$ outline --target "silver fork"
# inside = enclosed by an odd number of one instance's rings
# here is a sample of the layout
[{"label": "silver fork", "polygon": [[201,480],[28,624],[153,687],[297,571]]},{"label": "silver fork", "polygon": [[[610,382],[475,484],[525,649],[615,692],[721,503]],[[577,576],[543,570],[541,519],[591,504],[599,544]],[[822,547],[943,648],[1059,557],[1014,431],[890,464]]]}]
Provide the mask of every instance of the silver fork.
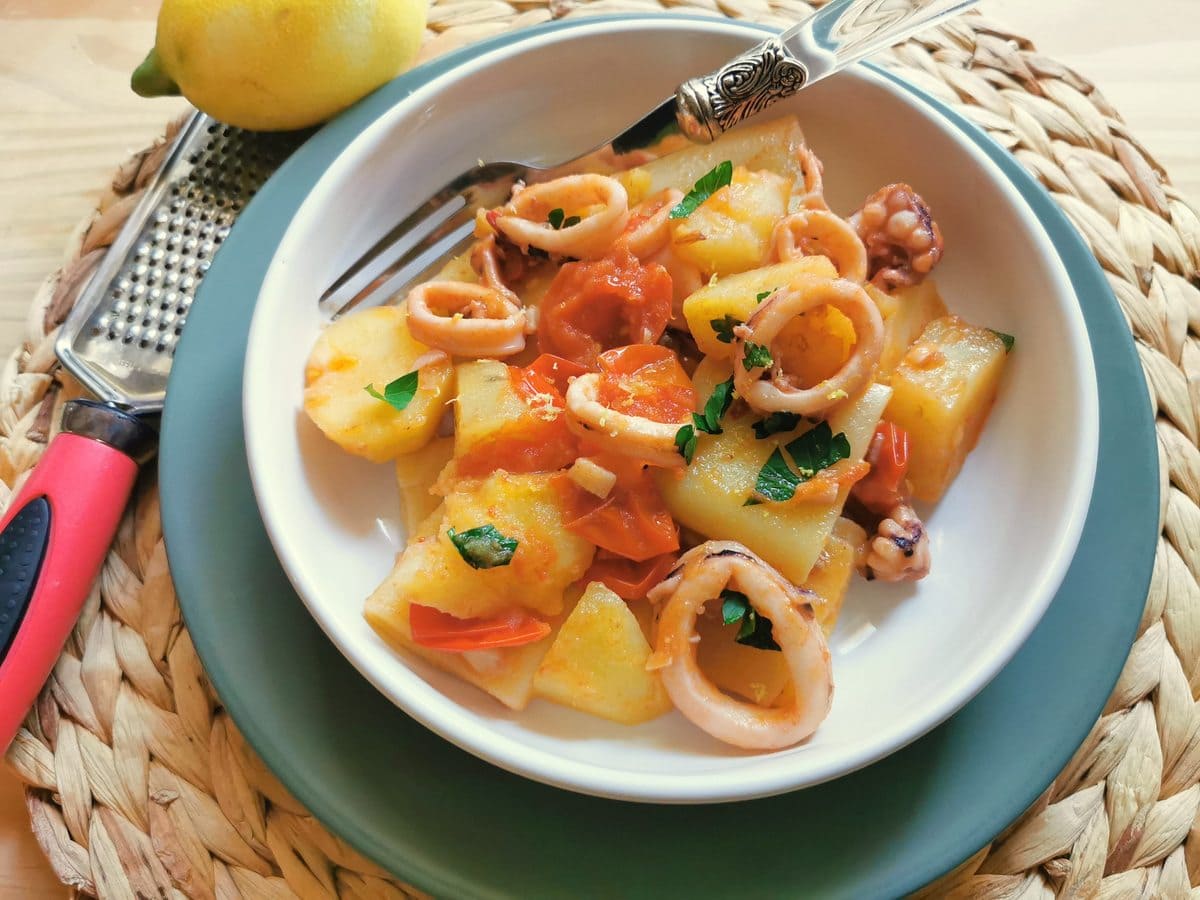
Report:
[{"label": "silver fork", "polygon": [[683,82],[674,94],[610,141],[558,165],[544,168],[521,162],[481,163],[451,180],[381,238],[328,287],[319,301],[322,314],[333,319],[355,307],[382,303],[405,288],[432,275],[445,256],[463,250],[471,236],[476,210],[506,203],[516,182],[547,181],[591,154],[609,151],[618,154],[649,146],[666,133],[677,130],[696,143],[708,143],[727,130],[807,86],[859,60],[966,10],[978,0],[833,0],[808,19],[742,53],[709,74]]}]

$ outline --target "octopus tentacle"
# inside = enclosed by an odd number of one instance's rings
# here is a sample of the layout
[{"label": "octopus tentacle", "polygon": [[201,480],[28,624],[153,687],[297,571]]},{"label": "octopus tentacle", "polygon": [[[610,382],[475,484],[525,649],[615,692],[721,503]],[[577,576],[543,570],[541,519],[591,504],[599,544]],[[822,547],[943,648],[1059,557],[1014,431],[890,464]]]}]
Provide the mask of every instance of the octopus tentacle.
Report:
[{"label": "octopus tentacle", "polygon": [[501,261],[502,255],[494,233],[488,233],[486,236],[476,241],[471,250],[470,260],[473,268],[479,275],[483,284],[504,296],[515,304],[520,306],[520,301],[516,294],[508,287],[501,270]]},{"label": "octopus tentacle", "polygon": [[823,174],[823,164],[813,151],[807,145],[803,145],[797,152],[803,178],[803,193],[794,192],[791,205],[791,209],[828,210],[828,206],[824,197]]},{"label": "octopus tentacle", "polygon": [[[686,718],[721,741],[746,749],[769,750],[791,746],[811,736],[826,717],[832,704],[833,684],[830,654],[812,608],[802,592],[741,544],[711,540],[685,553],[676,569],[649,594],[652,602],[663,605],[658,618],[654,659],[671,700]],[[697,618],[706,603],[716,602],[722,591],[729,586],[745,594],[755,611],[771,621],[773,637],[780,647],[793,681],[792,698],[781,707],[762,707],[734,699],[717,688],[700,669],[693,643]]]}]

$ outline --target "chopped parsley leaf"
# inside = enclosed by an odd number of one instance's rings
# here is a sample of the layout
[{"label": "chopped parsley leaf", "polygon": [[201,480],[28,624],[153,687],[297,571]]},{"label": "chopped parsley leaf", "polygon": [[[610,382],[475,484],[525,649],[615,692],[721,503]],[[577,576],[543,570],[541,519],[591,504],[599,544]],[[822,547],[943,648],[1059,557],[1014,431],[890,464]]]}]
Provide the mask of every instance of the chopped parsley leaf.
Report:
[{"label": "chopped parsley leaf", "polygon": [[565,217],[565,211],[561,208],[554,208],[548,214],[548,222],[554,230],[559,230],[565,228],[569,228],[580,223],[582,218],[578,216]]},{"label": "chopped parsley leaf", "polygon": [[414,397],[418,388],[419,376],[417,369],[402,376],[387,384],[381,394],[372,384],[368,384],[364,389],[369,395],[378,400],[387,403],[398,411],[404,411]]},{"label": "chopped parsley leaf", "polygon": [[1005,346],[1006,354],[1011,352],[1015,345],[1015,336],[993,329],[987,329],[1001,339]]},{"label": "chopped parsley leaf", "polygon": [[744,357],[742,361],[745,369],[750,371],[756,368],[765,368],[772,365],[773,359],[768,346],[751,342],[746,342],[744,350]]},{"label": "chopped parsley leaf", "polygon": [[760,471],[755,486],[755,494],[745,502],[744,506],[755,505],[763,499],[776,502],[785,502],[792,499],[799,484],[809,480],[819,471],[849,457],[850,453],[849,441],[844,433],[833,434],[827,422],[821,422],[809,431],[790,442],[783,448],[792,459],[796,468],[795,472],[789,465],[780,447],[776,447]]},{"label": "chopped parsley leaf", "polygon": [[775,502],[785,502],[793,498],[796,488],[801,480],[789,467],[780,448],[776,447],[760,471],[755,486],[755,493],[759,496]]},{"label": "chopped parsley leaf", "polygon": [[447,535],[465,562],[474,569],[487,569],[509,565],[518,546],[518,540],[504,536],[491,523],[459,533],[452,528],[448,530]]},{"label": "chopped parsley leaf", "polygon": [[683,425],[676,433],[674,441],[677,449],[687,464],[691,463],[696,449],[697,441],[697,437],[693,425]]},{"label": "chopped parsley leaf", "polygon": [[688,192],[676,206],[672,208],[669,214],[670,219],[686,218],[692,213],[707,199],[721,188],[730,184],[732,179],[733,167],[731,160],[725,160],[720,163],[696,182],[692,190]]},{"label": "chopped parsley leaf", "polygon": [[733,398],[733,379],[731,378],[716,386],[706,403],[702,414],[693,414],[693,422],[696,430],[713,435],[722,434],[720,420],[728,410]]},{"label": "chopped parsley leaf", "polygon": [[768,297],[773,293],[779,289],[777,288],[761,292],[756,295],[756,303],[761,303]]},{"label": "chopped parsley leaf", "polygon": [[736,318],[727,313],[722,319],[714,319],[710,320],[710,324],[718,341],[728,344],[734,340],[733,328],[743,324],[742,320]]},{"label": "chopped parsley leaf", "polygon": [[793,430],[797,427],[802,419],[801,415],[794,413],[777,411],[770,413],[765,419],[752,423],[756,439],[764,439],[774,434]]},{"label": "chopped parsley leaf", "polygon": [[721,595],[723,621],[727,626],[741,622],[735,642],[758,649],[780,651],[780,647],[773,637],[771,620],[759,615],[753,608],[747,596],[740,592],[727,589]]},{"label": "chopped parsley leaf", "polygon": [[828,422],[822,422],[787,444],[785,448],[795,464],[804,481],[808,480],[821,470],[827,468],[837,462],[850,456],[850,445],[848,439],[844,433],[833,434]]}]

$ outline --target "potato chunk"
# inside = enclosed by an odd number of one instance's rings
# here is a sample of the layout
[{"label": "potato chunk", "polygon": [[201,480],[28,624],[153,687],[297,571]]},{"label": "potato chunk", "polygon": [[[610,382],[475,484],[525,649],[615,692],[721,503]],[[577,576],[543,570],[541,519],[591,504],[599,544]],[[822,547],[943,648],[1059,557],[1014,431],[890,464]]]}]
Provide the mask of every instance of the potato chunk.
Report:
[{"label": "potato chunk", "polygon": [[836,269],[828,257],[812,256],[767,266],[722,278],[699,289],[685,299],[682,309],[689,329],[702,353],[719,358],[730,358],[732,351],[731,345],[718,340],[711,323],[728,315],[744,323],[759,303],[758,295],[786,285],[798,276],[807,275],[836,278]]},{"label": "potato chunk", "polygon": [[556,703],[628,725],[638,724],[657,717],[672,708],[658,673],[645,670],[651,649],[636,618],[621,598],[599,582],[592,582],[563,624],[534,676],[533,684],[536,695]]},{"label": "potato chunk", "polygon": [[817,620],[827,637],[833,632],[854,572],[854,564],[857,548],[867,540],[867,534],[863,528],[846,518],[839,517],[807,580],[800,586],[816,595],[811,598]]},{"label": "potato chunk", "polygon": [[[436,546],[436,529],[441,516],[426,521],[420,533],[415,533],[408,550],[399,559],[395,568],[365,602],[364,616],[373,629],[392,647],[408,652],[486,691],[510,708],[523,709],[531,698],[534,673],[553,641],[553,633],[540,641],[519,647],[460,653],[433,650],[413,643],[409,623],[409,604],[422,599],[412,588],[414,561],[423,554],[422,548]],[[550,619],[552,626],[557,624],[556,619]]]},{"label": "potato chunk", "polygon": [[721,276],[746,271],[760,266],[769,254],[771,237],[776,222],[786,215],[793,180],[768,171],[752,172],[744,168],[736,168],[730,184],[717,190],[689,216],[672,221],[672,245],[676,255],[699,268],[704,274]]},{"label": "potato chunk", "polygon": [[778,699],[792,679],[782,652],[760,649],[737,643],[735,639],[740,624],[724,625],[720,612],[720,603],[713,603],[713,609],[697,618],[697,633],[701,636],[697,648],[697,662],[704,674],[721,690],[738,696],[762,706],[770,706]]},{"label": "potato chunk", "polygon": [[[763,465],[776,447],[795,438],[800,430],[757,439],[751,425],[761,417],[754,413],[729,414],[722,421],[722,435],[700,435],[693,461],[683,472],[657,472],[657,482],[669,509],[679,523],[712,539],[739,541],[748,546],[795,584],[803,584],[825,543],[845,501],[845,489],[833,504],[803,503],[743,505],[751,495]],[[829,419],[833,433],[845,432],[851,446],[851,459],[861,459],[892,391],[883,385],[873,385],[859,398],[841,405]],[[729,376],[729,362],[708,358],[699,366],[693,379],[699,397],[706,398],[715,384]]]},{"label": "potato chunk", "polygon": [[877,375],[877,379],[886,383],[911,345],[930,321],[947,315],[947,309],[933,280],[928,277],[918,285],[899,287],[888,294],[869,284],[866,289],[879,308],[884,322],[884,344]]},{"label": "potato chunk", "polygon": [[496,360],[482,359],[457,365],[458,397],[455,406],[455,456],[462,456],[508,429],[520,427],[520,423],[531,415],[528,405],[517,392],[508,366]]},{"label": "potato chunk", "polygon": [[455,406],[455,454],[459,473],[478,477],[501,467],[514,471],[553,471],[570,464],[576,457],[574,440],[567,431],[561,396],[546,394],[529,395],[518,390],[514,368],[493,360],[478,360],[457,366],[458,396]]},{"label": "potato chunk", "polygon": [[443,266],[430,280],[435,281],[449,281],[469,283],[479,283],[479,276],[472,265],[470,260],[471,254],[469,251],[450,258]]},{"label": "potato chunk", "polygon": [[907,431],[910,439],[909,480],[915,499],[931,502],[938,500],[956,476],[970,450],[974,448],[995,399],[1006,358],[1005,344],[992,330],[971,325],[956,316],[939,318],[929,323],[901,361],[891,379],[893,394],[884,417]]},{"label": "potato chunk", "polygon": [[687,144],[683,148],[644,165],[615,175],[626,187],[632,204],[666,188],[675,188],[688,192],[698,180],[724,160],[751,170],[766,170],[793,180],[803,177],[797,151],[804,146],[803,134],[796,118],[790,116],[758,123],[748,124],[726,133],[709,145]]},{"label": "potato chunk", "polygon": [[434,439],[422,449],[397,457],[395,464],[397,485],[401,495],[406,534],[410,536],[416,534],[420,524],[432,514],[442,502],[442,498],[431,491],[440,474],[453,457],[454,439],[447,437]]},{"label": "potato chunk", "polygon": [[409,335],[404,305],[355,312],[330,324],[320,335],[306,363],[303,410],[325,435],[349,452],[379,463],[423,447],[433,436],[454,388],[454,371],[449,360],[425,366],[420,373],[417,393],[402,412],[369,394],[363,389],[370,384],[382,394],[386,385],[413,370],[413,363],[430,349]]},{"label": "potato chunk", "polygon": [[[434,537],[411,541],[401,555],[393,581],[394,588],[414,600],[460,618],[487,617],[518,607],[549,617],[561,612],[564,588],[581,577],[592,561],[594,546],[565,529],[556,490],[550,483],[551,475],[537,474],[516,475],[501,471],[480,479],[462,479],[445,495],[445,512]],[[509,564],[477,569],[466,563],[447,533],[451,527],[458,534],[490,524],[504,536],[519,542]]]}]

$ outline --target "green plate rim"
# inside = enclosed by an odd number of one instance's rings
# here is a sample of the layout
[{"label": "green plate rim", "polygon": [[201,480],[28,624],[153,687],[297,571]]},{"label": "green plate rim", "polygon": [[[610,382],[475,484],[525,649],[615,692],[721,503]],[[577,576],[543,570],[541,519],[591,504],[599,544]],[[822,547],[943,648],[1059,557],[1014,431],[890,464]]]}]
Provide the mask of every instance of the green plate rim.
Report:
[{"label": "green plate rim", "polygon": [[[819,896],[871,897],[907,894],[969,857],[1032,803],[1069,759],[1097,717],[1118,675],[1140,620],[1158,536],[1157,451],[1147,390],[1130,332],[1102,272],[1084,242],[1044,189],[1001,147],[963,116],[892,74],[883,74],[924,100],[973,139],[1017,186],[1055,243],[1083,307],[1095,359],[1101,399],[1101,440],[1096,487],[1078,553],[1048,614],[1012,662],[980,695],[940,728],[875,765],[836,781],[779,797],[708,807],[661,807],[583,797],[526,781],[473,758],[415,724],[360,678],[307,615],[276,562],[256,512],[242,448],[241,373],[248,325],[261,279],[290,218],[327,165],[371,122],[422,84],[479,53],[562,29],[630,18],[712,23],[712,17],[655,14],[595,17],[547,24],[467,46],[399,77],[323,128],[287,161],[242,214],[207,273],[176,356],[162,423],[160,482],[163,530],[183,616],[214,687],[243,734],[293,794],[332,830],[407,882],[444,897],[508,897],[544,894],[655,896],[663,887],[709,895],[776,896],[785,888]],[[402,821],[389,804],[414,776],[423,783]],[[495,839],[451,848],[469,814],[472,833],[491,826]],[[1022,710],[1008,731],[998,730],[996,715],[1015,706]],[[370,772],[343,763],[355,757],[374,764]],[[729,840],[727,854],[704,852]],[[345,808],[351,787],[359,807]],[[1120,537],[1106,524],[1120,518]],[[496,811],[476,799],[488,793]],[[398,775],[378,782],[372,771]],[[769,29],[730,21],[751,32]],[[1041,677],[1057,668],[1064,678]]]}]

